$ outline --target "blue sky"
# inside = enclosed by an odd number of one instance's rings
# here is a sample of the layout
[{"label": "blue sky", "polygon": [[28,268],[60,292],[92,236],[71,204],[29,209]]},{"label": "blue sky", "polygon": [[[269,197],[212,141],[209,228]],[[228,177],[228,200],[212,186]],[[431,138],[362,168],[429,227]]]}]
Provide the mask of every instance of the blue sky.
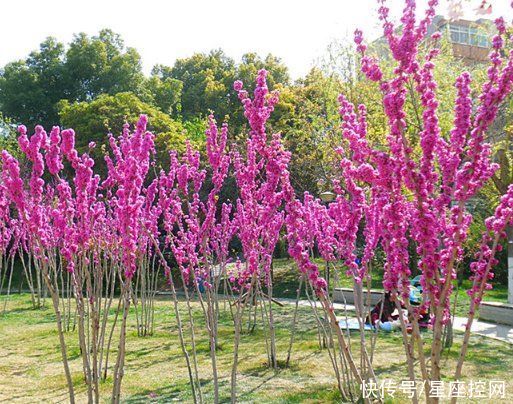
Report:
[{"label": "blue sky", "polygon": [[[256,1],[234,0],[184,0],[180,1],[146,0],[142,1],[94,0],[83,1],[69,0],[9,0],[2,3],[2,18],[0,22],[0,65],[24,57],[49,35],[68,43],[76,32],[96,33],[102,28],[108,27],[121,34],[127,45],[135,47],[142,56],[144,71],[148,73],[155,63],[172,64],[176,59],[189,56],[195,52],[203,52],[215,48],[223,48],[229,56],[238,59],[246,51],[255,51],[263,55],[270,53],[280,57],[289,67],[293,78],[304,75],[324,52],[329,42],[352,35],[355,28],[362,28],[368,37],[375,38],[379,33],[376,15],[376,0],[260,0]],[[509,6],[510,0],[492,0],[495,15],[504,14],[510,22],[513,14]],[[470,0],[464,5],[468,18],[476,18],[472,11],[480,0]],[[403,4],[402,0],[388,0],[396,16]],[[440,14],[447,11],[447,1],[441,1]],[[420,0],[419,5],[425,4],[425,0]]]}]

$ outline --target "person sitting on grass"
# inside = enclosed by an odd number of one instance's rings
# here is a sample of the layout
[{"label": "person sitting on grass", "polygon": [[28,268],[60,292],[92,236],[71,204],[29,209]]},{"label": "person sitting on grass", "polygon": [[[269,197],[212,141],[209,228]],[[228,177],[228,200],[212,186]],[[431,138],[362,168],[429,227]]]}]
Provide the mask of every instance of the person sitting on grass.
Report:
[{"label": "person sitting on grass", "polygon": [[386,292],[383,299],[379,301],[371,311],[370,316],[370,323],[375,327],[379,327],[384,330],[389,331],[393,330],[399,326],[399,315],[396,308],[395,297],[392,296],[390,292]]}]

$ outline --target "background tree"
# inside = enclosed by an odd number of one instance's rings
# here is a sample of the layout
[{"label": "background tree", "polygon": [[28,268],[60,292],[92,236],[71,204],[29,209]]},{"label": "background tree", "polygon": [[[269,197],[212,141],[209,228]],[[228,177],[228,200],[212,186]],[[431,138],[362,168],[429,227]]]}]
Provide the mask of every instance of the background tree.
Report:
[{"label": "background tree", "polygon": [[65,67],[63,63],[64,53],[64,46],[51,37],[41,43],[39,50],[32,52],[25,60],[21,60],[10,63],[5,66],[0,77],[0,103],[3,115],[10,118],[17,122],[23,122],[30,126],[34,126],[37,123],[45,124],[57,122],[57,116],[56,103],[61,99],[69,95],[65,77]]},{"label": "background tree", "polygon": [[182,109],[181,104],[181,100],[183,89],[183,82],[170,76],[168,67],[161,65],[156,65],[153,69],[150,77],[147,81],[145,87],[146,91],[144,95],[145,99],[148,99],[150,103],[165,113],[175,117],[180,115]]},{"label": "background tree", "polygon": [[210,109],[215,111],[217,116],[222,117],[229,114],[229,110],[227,100],[231,92],[231,87],[234,80],[235,64],[234,60],[230,58],[221,50],[214,50],[207,54],[197,53],[188,58],[178,59],[172,67],[168,68],[163,66],[159,67],[159,72],[162,79],[171,78],[181,81],[183,84],[183,90],[181,95],[182,117],[187,120],[195,116],[203,115],[207,115]]},{"label": "background tree", "polygon": [[[513,183],[513,125],[509,124],[511,121],[511,110],[513,102],[511,98],[506,108],[502,108],[499,115],[499,124],[495,125],[490,135],[493,139],[495,156],[496,161],[500,164],[499,170],[492,176],[492,180],[482,192],[484,198],[488,200],[490,204],[497,204],[501,195],[507,191],[509,185]],[[495,272],[497,276],[497,281],[508,285],[508,302],[513,304],[513,226],[507,225],[505,229],[507,236],[507,240],[506,257],[502,257],[501,264],[505,263],[505,265],[499,265]]]},{"label": "background tree", "polygon": [[107,133],[120,134],[125,122],[135,122],[140,114],[147,114],[149,121],[148,129],[156,135],[155,143],[159,151],[159,163],[164,164],[167,159],[167,154],[170,149],[181,150],[184,146],[185,134],[182,124],[174,120],[164,113],[152,106],[141,101],[138,97],[131,93],[119,93],[115,95],[102,94],[94,100],[89,102],[85,101],[73,103],[62,101],[59,105],[59,116],[64,127],[73,127],[76,133],[76,146],[78,151],[82,152],[87,150],[90,142],[96,142],[96,149],[90,153],[96,157],[102,157],[101,149],[106,145],[108,140]]},{"label": "background tree", "polygon": [[333,150],[340,135],[339,132],[340,120],[338,112],[337,97],[341,90],[341,83],[339,79],[333,76],[329,76],[318,69],[312,69],[305,78],[297,81],[295,85],[281,90],[281,97],[280,102],[276,107],[276,117],[270,122],[273,129],[282,132],[285,146],[292,154],[290,163],[291,181],[298,194],[308,191],[315,194],[326,190],[318,183],[332,177],[330,160],[333,156]]},{"label": "background tree", "polygon": [[132,92],[140,95],[144,81],[140,56],[134,48],[125,48],[124,43],[119,35],[108,29],[103,29],[97,36],[89,37],[83,33],[76,35],[70,45],[66,55],[65,68],[70,88],[70,101],[84,101],[91,100],[101,94],[115,94],[121,92]]},{"label": "background tree", "polygon": [[51,36],[40,44],[39,50],[34,51],[25,59],[6,64],[0,75],[0,106],[3,114],[17,123],[22,123],[30,127],[41,124],[48,128],[58,123],[58,102],[63,99],[71,102],[78,101],[89,101],[101,94],[112,94],[129,91],[141,95],[145,78],[142,72],[140,56],[134,48],[125,48],[121,36],[107,29],[99,32],[97,36],[90,37],[83,33],[77,34],[66,51],[64,45]]}]

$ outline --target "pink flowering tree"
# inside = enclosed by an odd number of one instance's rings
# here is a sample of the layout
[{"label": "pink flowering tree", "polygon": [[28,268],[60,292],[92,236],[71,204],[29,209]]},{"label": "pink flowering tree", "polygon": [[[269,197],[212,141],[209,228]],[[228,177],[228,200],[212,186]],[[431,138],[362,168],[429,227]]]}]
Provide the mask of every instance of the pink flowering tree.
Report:
[{"label": "pink flowering tree", "polygon": [[[356,109],[344,96],[340,97],[344,146],[338,150],[341,157],[341,178],[333,183],[337,198],[333,206],[323,207],[307,194],[302,202],[295,200],[290,192],[287,213],[289,252],[317,292],[329,312],[330,306],[325,289],[326,285],[310,255],[315,244],[325,260],[344,260],[347,272],[355,281],[355,296],[361,291],[361,282],[370,276],[368,271],[374,249],[379,245],[385,253],[383,287],[391,293],[398,309],[410,380],[416,381],[418,364],[422,381],[441,380],[442,332],[450,320],[450,303],[457,266],[463,256],[463,246],[473,217],[467,210],[467,203],[490,178],[498,166],[491,161],[491,149],[484,136],[497,114],[500,105],[512,90],[513,56],[502,57],[505,26],[503,19],[496,20],[498,34],[493,38],[488,78],[476,102],[470,98],[471,76],[465,71],[456,80],[457,97],[455,101],[453,130],[442,134],[438,120],[439,104],[433,72],[438,52],[436,44],[441,34],[433,34],[434,47],[423,57],[419,55],[418,48],[435,13],[436,1],[429,1],[424,17],[417,22],[415,1],[405,1],[401,28],[397,29],[388,17],[389,11],[384,1],[380,1],[379,15],[392,56],[396,63],[392,77],[386,78],[376,59],[368,54],[361,31],[355,33],[356,46],[361,55],[361,70],[369,80],[378,83],[382,92],[383,107],[388,119],[387,143],[385,149],[374,149],[367,141],[366,107],[361,105]],[[475,312],[493,275],[494,255],[500,248],[499,239],[504,236],[504,228],[511,220],[511,200],[509,193],[503,197],[494,217],[486,221],[487,230],[476,262],[471,265],[473,286],[468,292],[472,298],[462,350],[455,374],[455,380],[460,377]],[[413,242],[416,248],[423,292],[423,304],[414,308],[409,302],[411,265],[415,265],[407,247]],[[426,341],[420,332],[419,318],[426,310],[430,312],[433,331],[430,353],[431,370],[424,352]],[[364,223],[365,248],[360,264],[355,262],[355,241],[361,219]],[[411,125],[406,106],[406,102],[413,102],[420,115],[420,129]],[[350,366],[357,381],[365,382],[360,369]],[[406,318],[411,322],[413,334],[409,338]],[[362,318],[361,304],[356,303],[357,317]],[[340,338],[342,350],[346,343]]]},{"label": "pink flowering tree", "polygon": [[[193,295],[199,300],[209,338],[213,380],[214,402],[219,402],[219,381],[216,352],[218,345],[218,322],[220,314],[219,297],[221,283],[226,274],[226,266],[229,256],[228,247],[234,232],[231,216],[232,206],[228,203],[219,203],[220,195],[229,169],[230,159],[226,146],[228,130],[227,123],[218,128],[213,115],[209,115],[206,133],[206,168],[202,167],[200,155],[188,142],[186,152],[180,161],[174,151],[171,154],[169,171],[160,173],[159,182],[159,203],[162,213],[165,236],[164,246],[169,248],[177,264],[180,277],[186,299],[190,337],[189,342],[192,355],[192,367],[182,333],[178,310],[176,311],[183,352],[186,356],[192,390],[195,402],[203,402],[197,362],[196,341],[194,328]],[[174,281],[169,270],[167,275],[169,284],[174,288]],[[173,293],[177,308],[176,293]]]},{"label": "pink flowering tree", "polygon": [[[353,126],[355,108],[341,97],[341,110],[345,134],[349,141],[351,153],[361,157],[360,162],[370,166],[369,176],[361,179],[382,201],[378,222],[381,229],[380,244],[386,255],[383,286],[392,294],[400,313],[405,309],[412,324],[412,337],[408,338],[405,323],[400,315],[409,376],[412,381],[416,379],[414,355],[416,350],[422,381],[441,380],[442,329],[450,322],[450,303],[457,266],[463,256],[463,247],[472,218],[466,204],[490,178],[498,166],[491,161],[491,147],[485,141],[485,134],[497,115],[499,106],[511,91],[513,82],[513,55],[502,56],[505,31],[503,19],[496,20],[497,34],[493,39],[487,80],[476,102],[470,96],[471,76],[465,71],[456,80],[457,97],[455,102],[453,130],[442,134],[438,119],[440,104],[437,98],[437,86],[433,73],[438,52],[436,44],[441,34],[433,34],[434,47],[424,56],[419,55],[418,48],[435,13],[436,1],[429,1],[424,17],[417,22],[415,0],[405,1],[400,30],[389,19],[389,10],[384,1],[380,1],[379,17],[383,24],[384,35],[396,64],[392,77],[385,77],[376,59],[368,55],[361,31],[355,32],[355,41],[361,56],[361,68],[367,79],[378,83],[382,91],[383,107],[388,119],[387,145],[385,150],[372,149],[365,140],[365,132]],[[468,343],[468,332],[495,262],[493,256],[500,246],[494,241],[503,235],[504,225],[510,221],[509,209],[510,199],[505,195],[495,217],[487,221],[488,234],[483,238],[483,244],[476,263],[472,264],[474,286],[468,291],[472,298],[467,334],[462,350],[462,356],[455,377],[461,377],[461,366]],[[411,307],[409,300],[410,265],[418,265],[422,275],[423,302],[421,307]],[[430,353],[430,370],[424,352],[426,342],[419,330],[418,320],[422,310],[430,310],[433,330]],[[406,108],[407,100],[414,102],[420,116],[420,128],[412,127]],[[412,262],[408,247],[411,242],[415,243],[419,261]],[[361,108],[356,119],[365,122],[365,115]]]},{"label": "pink flowering tree", "polygon": [[[52,216],[49,207],[54,195],[54,189],[49,185],[44,189],[45,184],[42,178],[45,166],[43,153],[45,148],[50,148],[51,142],[42,127],[36,127],[34,134],[29,138],[25,127],[21,126],[19,130],[20,134],[19,141],[20,149],[26,156],[32,167],[29,181],[25,181],[21,176],[19,162],[6,151],[2,151],[2,178],[4,182],[8,201],[7,205],[12,215],[10,223],[17,223],[18,245],[24,249],[20,253],[20,257],[26,252],[29,256],[29,271],[31,271],[30,262],[36,269],[36,277],[40,273],[50,294],[55,312],[63,362],[71,402],[74,402],[74,390],[67,358],[67,351],[64,337],[63,322],[60,305],[58,280],[61,269],[57,257],[57,240],[51,226]],[[58,133],[58,128],[54,128],[52,132],[54,140]],[[50,165],[59,160],[49,157]]]},{"label": "pink flowering tree", "polygon": [[[373,371],[371,355],[368,351],[364,327],[370,303],[364,299],[364,286],[370,287],[370,265],[381,233],[377,223],[384,199],[378,193],[368,192],[358,184],[374,178],[375,170],[364,161],[367,146],[363,137],[367,128],[364,119],[358,119],[354,111],[349,109],[346,116],[347,120],[343,126],[343,136],[349,145],[346,157],[340,158],[338,166],[339,178],[332,180],[336,198],[327,206],[307,192],[303,196],[302,201],[296,198],[291,187],[287,193],[286,215],[287,235],[290,256],[296,261],[299,270],[311,288],[314,297],[318,298],[328,324],[327,330],[317,316],[319,326],[328,338],[335,335],[337,343],[332,342],[327,345],[340,392],[345,400],[355,400],[359,395],[359,386],[364,382],[377,382]],[[331,294],[326,281],[321,275],[313,254],[315,247],[327,264],[334,267],[336,276],[339,269],[336,265],[341,264],[345,271],[354,281],[354,303],[360,331],[360,366],[355,362],[350,336],[342,332],[332,304]],[[366,246],[361,257],[357,253],[357,235],[362,227]],[[362,145],[364,149],[353,151],[350,145],[357,143]],[[337,151],[342,155],[346,155],[341,146]],[[365,110],[363,106],[359,112],[365,117]],[[313,301],[313,310],[316,314],[316,305]]]},{"label": "pink flowering tree", "polygon": [[138,249],[141,253],[138,256],[137,269],[133,283],[132,298],[136,319],[138,336],[144,337],[153,335],[155,326],[154,315],[154,304],[157,291],[161,265],[154,251],[154,247],[151,239],[148,234],[158,234],[158,228],[161,211],[159,206],[156,202],[158,187],[158,182],[155,178],[151,183],[142,190],[144,201],[140,221],[142,229],[138,237]]},{"label": "pink flowering tree", "polygon": [[263,308],[267,321],[269,339],[268,348],[268,364],[277,369],[277,356],[273,315],[272,284],[272,257],[284,223],[284,213],[282,209],[284,201],[284,193],[289,182],[288,163],[291,155],[283,148],[279,133],[268,137],[266,124],[278,100],[278,92],[269,93],[266,81],[266,70],[260,70],[257,77],[254,97],[250,98],[241,81],[235,81],[234,87],[244,108],[244,115],[248,121],[250,130],[244,153],[234,149],[233,159],[238,195],[234,217],[234,224],[237,230],[236,236],[241,242],[244,262],[238,262],[230,277],[235,291],[239,294],[234,315],[235,328],[234,355],[231,384],[233,402],[236,398],[236,384],[239,344],[243,313],[248,304],[256,304],[258,299],[268,308]]},{"label": "pink flowering tree", "polygon": [[111,225],[116,232],[114,254],[122,269],[121,280],[122,317],[121,321],[118,354],[113,376],[114,382],[112,397],[112,402],[120,402],[121,383],[124,371],[125,348],[127,319],[132,298],[131,294],[132,290],[131,283],[137,271],[142,255],[148,253],[147,231],[144,225],[152,225],[147,220],[147,212],[144,208],[147,200],[153,198],[151,186],[149,191],[143,187],[151,166],[151,158],[155,154],[154,135],[150,132],[146,131],[147,119],[145,115],[141,115],[134,132],[130,132],[128,123],[124,125],[123,131],[118,141],[111,135],[109,139],[113,157],[108,156],[105,158],[108,170],[108,176],[101,186],[108,191],[109,203],[112,210],[112,220]]}]

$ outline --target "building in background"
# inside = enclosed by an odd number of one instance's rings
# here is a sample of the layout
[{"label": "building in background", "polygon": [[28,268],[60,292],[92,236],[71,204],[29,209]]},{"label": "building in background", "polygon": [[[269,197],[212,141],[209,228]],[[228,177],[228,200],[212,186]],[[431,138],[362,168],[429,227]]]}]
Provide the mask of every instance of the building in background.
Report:
[{"label": "building in background", "polygon": [[[479,63],[488,61],[491,48],[491,40],[496,31],[495,26],[492,20],[482,18],[474,21],[461,19],[455,20],[450,20],[440,15],[436,15],[428,28],[426,37],[430,38],[433,33],[440,32],[452,46],[453,54],[456,58],[460,58],[467,63]],[[385,37],[381,37],[372,43],[373,50],[382,58],[386,58],[390,57],[390,51]],[[398,34],[402,28],[401,26],[397,28]]]},{"label": "building in background", "polygon": [[461,58],[469,62],[483,62],[488,60],[488,56],[491,48],[491,38],[495,32],[495,28],[493,22],[487,19],[480,19],[473,21],[460,19],[451,21],[439,15],[434,17],[433,21],[428,30],[428,36],[437,31],[445,35],[452,45],[454,56]]}]

